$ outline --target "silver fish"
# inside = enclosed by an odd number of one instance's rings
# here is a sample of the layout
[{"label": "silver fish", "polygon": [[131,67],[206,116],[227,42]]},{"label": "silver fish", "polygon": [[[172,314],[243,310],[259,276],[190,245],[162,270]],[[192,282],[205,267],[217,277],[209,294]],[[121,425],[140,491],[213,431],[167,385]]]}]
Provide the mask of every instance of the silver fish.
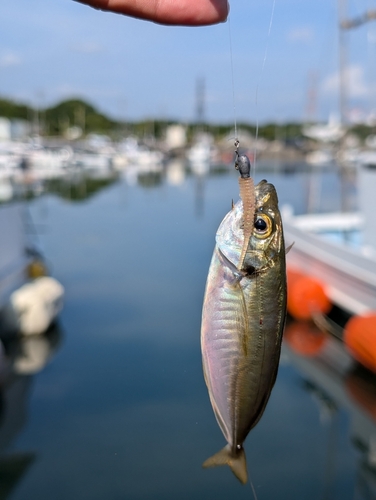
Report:
[{"label": "silver fish", "polygon": [[277,375],[281,344],[286,314],[286,269],[283,231],[276,190],[272,184],[262,181],[255,188],[255,203],[254,226],[243,262],[240,262],[244,238],[243,225],[243,205],[240,200],[225,217],[220,225],[216,235],[216,243],[207,280],[202,316],[201,343],[204,375],[213,409],[218,423],[228,444],[220,451],[204,462],[203,467],[209,467],[227,464],[242,483],[247,483],[247,469],[243,443],[249,432],[258,422],[264,411]]}]

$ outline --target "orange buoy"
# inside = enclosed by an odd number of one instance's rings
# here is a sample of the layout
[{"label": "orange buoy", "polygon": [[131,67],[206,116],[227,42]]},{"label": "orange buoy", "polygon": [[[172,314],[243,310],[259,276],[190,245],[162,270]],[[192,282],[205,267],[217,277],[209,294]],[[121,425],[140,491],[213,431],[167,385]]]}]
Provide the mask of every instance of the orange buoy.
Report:
[{"label": "orange buoy", "polygon": [[327,335],[316,327],[311,323],[300,321],[295,321],[286,326],[284,336],[284,340],[288,343],[292,350],[301,355],[309,357],[315,356],[321,352],[327,340]]},{"label": "orange buoy", "polygon": [[325,292],[324,287],[318,280],[309,276],[303,275],[292,274],[288,284],[287,308],[290,315],[299,320],[306,320],[311,318],[314,313],[328,313],[332,305]]},{"label": "orange buoy", "polygon": [[357,361],[370,370],[376,373],[376,313],[370,313],[360,316],[353,316],[347,323],[344,330],[344,341],[347,348],[352,355]]},{"label": "orange buoy", "polygon": [[287,272],[287,279],[288,285],[289,287],[300,278],[306,276],[305,274],[298,270],[294,268],[288,267]]}]

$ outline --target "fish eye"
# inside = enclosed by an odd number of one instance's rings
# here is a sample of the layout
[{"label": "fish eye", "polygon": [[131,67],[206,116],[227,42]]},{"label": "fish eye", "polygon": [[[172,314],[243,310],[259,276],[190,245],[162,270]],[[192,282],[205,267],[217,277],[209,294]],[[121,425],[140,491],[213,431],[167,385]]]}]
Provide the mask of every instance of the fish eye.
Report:
[{"label": "fish eye", "polygon": [[254,226],[256,230],[260,232],[264,232],[267,228],[267,224],[265,220],[261,218],[257,218],[259,219],[256,219]]},{"label": "fish eye", "polygon": [[254,227],[254,232],[257,237],[262,238],[266,238],[271,235],[273,224],[272,226],[272,221],[270,217],[264,214],[257,214],[255,218]]}]

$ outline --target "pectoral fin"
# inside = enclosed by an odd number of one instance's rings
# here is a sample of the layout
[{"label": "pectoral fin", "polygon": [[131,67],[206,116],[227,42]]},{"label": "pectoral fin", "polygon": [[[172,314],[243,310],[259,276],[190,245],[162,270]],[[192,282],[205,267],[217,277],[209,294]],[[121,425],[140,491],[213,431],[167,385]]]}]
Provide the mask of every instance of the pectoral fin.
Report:
[{"label": "pectoral fin", "polygon": [[239,270],[236,265],[231,262],[221,250],[218,246],[218,252],[219,258],[223,266],[227,267],[232,273],[233,274],[236,281],[239,282],[245,276],[244,272]]},{"label": "pectoral fin", "polygon": [[285,251],[286,256],[290,251],[294,245],[296,243],[294,242],[290,244]]}]

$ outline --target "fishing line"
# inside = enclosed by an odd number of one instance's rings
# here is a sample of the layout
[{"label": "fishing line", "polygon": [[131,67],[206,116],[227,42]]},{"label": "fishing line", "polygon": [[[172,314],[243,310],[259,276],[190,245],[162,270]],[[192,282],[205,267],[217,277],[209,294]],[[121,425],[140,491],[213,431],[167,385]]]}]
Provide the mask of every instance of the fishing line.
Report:
[{"label": "fishing line", "polygon": [[249,471],[248,472],[249,484],[250,484],[254,498],[254,500],[258,500],[254,486],[250,476]]},{"label": "fishing line", "polygon": [[252,164],[252,173],[253,179],[255,176],[255,170],[257,159],[257,143],[259,131],[259,124],[258,101],[258,96],[261,78],[263,74],[267,58],[270,37],[273,23],[274,15],[276,0],[273,0],[272,9],[270,18],[266,44],[263,61],[256,87],[255,97],[256,115],[256,126],[255,139],[254,154],[254,158]]},{"label": "fishing line", "polygon": [[232,41],[231,20],[231,13],[228,17],[228,31],[229,35],[230,55],[231,70],[232,86],[232,92],[233,106],[234,122],[235,142],[235,146],[237,150],[238,139],[237,130],[236,106],[235,101],[235,86],[234,71],[233,60]]},{"label": "fishing line", "polygon": [[[264,70],[266,63],[271,32],[273,23],[275,8],[276,0],[273,0],[268,30],[265,48],[263,60],[261,69],[256,86],[255,97],[255,108],[256,122],[255,141],[254,148],[253,159],[251,167],[251,175],[255,180],[255,174],[257,158],[257,145],[259,130],[259,121],[258,100],[258,96],[261,79],[263,75]],[[256,493],[250,474],[248,469],[248,474],[249,482],[253,494],[254,500],[258,500]],[[256,281],[260,278],[256,277]]]}]

